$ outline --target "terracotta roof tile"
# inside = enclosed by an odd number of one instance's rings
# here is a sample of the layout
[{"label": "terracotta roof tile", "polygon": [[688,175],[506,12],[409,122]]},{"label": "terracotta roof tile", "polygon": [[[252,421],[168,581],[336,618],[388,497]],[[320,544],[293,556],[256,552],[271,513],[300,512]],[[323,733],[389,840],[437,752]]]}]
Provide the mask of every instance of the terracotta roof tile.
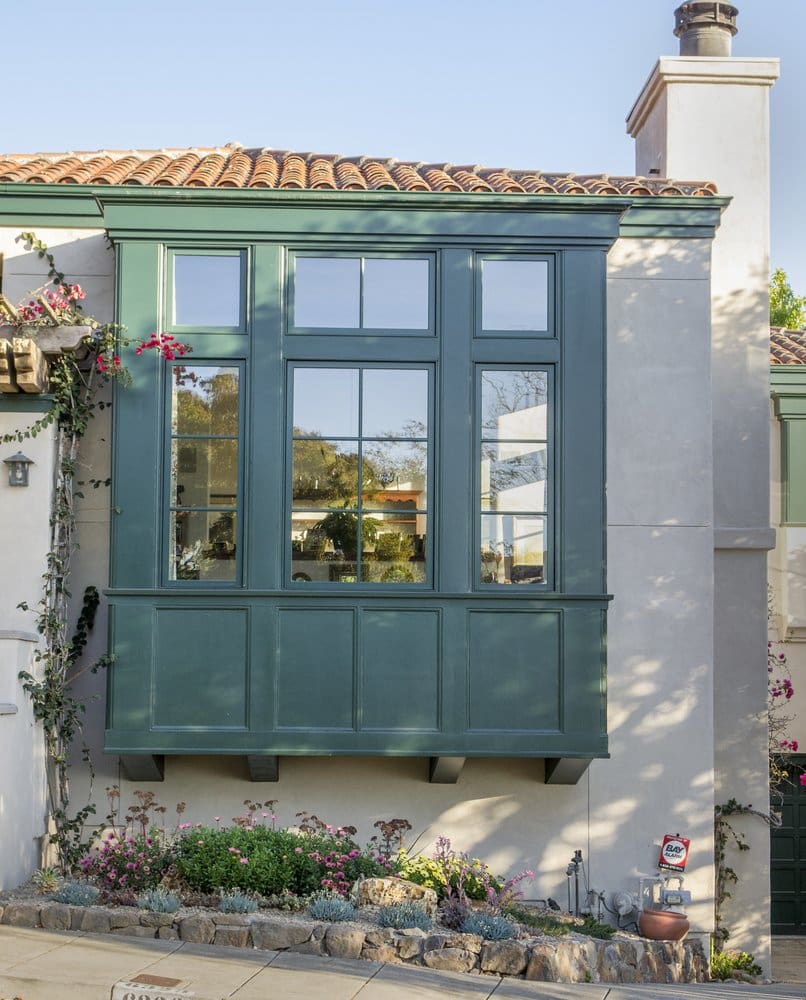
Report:
[{"label": "terracotta roof tile", "polygon": [[663,178],[616,177],[605,175],[583,175],[438,163],[427,164],[384,157],[352,157],[243,147],[234,142],[224,146],[187,149],[135,150],[0,155],[0,183],[126,185],[211,188],[271,188],[305,190],[359,191],[363,190],[492,194],[575,195],[709,196],[717,193],[713,183],[676,181]]},{"label": "terracotta roof tile", "polygon": [[770,365],[806,365],[806,330],[789,330],[778,327],[770,327]]}]

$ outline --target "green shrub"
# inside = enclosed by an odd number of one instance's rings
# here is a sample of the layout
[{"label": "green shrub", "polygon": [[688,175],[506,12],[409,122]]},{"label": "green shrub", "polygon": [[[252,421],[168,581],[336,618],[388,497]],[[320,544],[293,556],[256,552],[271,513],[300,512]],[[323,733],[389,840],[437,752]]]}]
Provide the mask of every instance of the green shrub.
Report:
[{"label": "green shrub", "polygon": [[728,950],[712,954],[711,959],[711,975],[713,979],[724,980],[732,979],[737,972],[745,975],[754,977],[762,974],[762,969],[755,961],[753,956],[745,952],[738,952],[734,950]]},{"label": "green shrub", "polygon": [[583,924],[572,927],[575,932],[599,939],[608,940],[612,938],[616,930],[613,926],[599,921],[592,916],[589,915],[584,918]]},{"label": "green shrub", "polygon": [[476,912],[468,915],[461,926],[461,932],[478,935],[487,940],[499,941],[517,937],[518,929],[516,924],[504,917],[495,914]]},{"label": "green shrub", "polygon": [[355,910],[352,904],[337,893],[323,891],[314,894],[308,906],[309,913],[315,919],[330,922],[337,922],[351,920],[355,914]]},{"label": "green shrub", "polygon": [[548,914],[535,911],[527,907],[517,904],[510,904],[504,908],[504,913],[525,926],[535,929],[548,936],[559,937],[566,935],[571,930],[577,930],[573,926],[558,920]]},{"label": "green shrub", "polygon": [[92,885],[86,883],[76,882],[68,882],[59,889],[55,894],[53,898],[58,902],[65,903],[72,905],[83,906],[93,905],[97,902],[99,895],[99,889]]},{"label": "green shrub", "polygon": [[418,928],[425,931],[432,927],[433,921],[423,907],[413,902],[402,902],[402,903],[380,907],[378,914],[378,922],[381,927],[388,927],[396,929]]},{"label": "green shrub", "polygon": [[181,899],[174,893],[161,888],[147,890],[137,898],[137,903],[138,907],[154,912],[165,913],[173,913],[178,911],[181,905]]},{"label": "green shrub", "polygon": [[434,889],[441,901],[447,896],[449,887],[457,889],[460,877],[464,873],[463,889],[468,898],[478,900],[486,900],[487,885],[499,891],[502,884],[500,879],[493,876],[488,866],[478,858],[466,859],[460,855],[444,858],[437,858],[420,855],[411,857],[402,849],[397,858],[399,875],[406,880]]},{"label": "green shrub", "polygon": [[219,911],[225,913],[254,913],[258,908],[258,903],[253,897],[241,892],[234,891],[222,893],[219,905]]},{"label": "green shrub", "polygon": [[319,889],[323,873],[322,865],[308,855],[330,844],[329,839],[297,835],[286,831],[259,826],[251,829],[236,826],[217,829],[208,827],[194,828],[183,835],[174,845],[173,860],[179,875],[196,891],[211,893],[220,888],[224,890],[241,889],[267,896],[284,894],[307,895]]}]

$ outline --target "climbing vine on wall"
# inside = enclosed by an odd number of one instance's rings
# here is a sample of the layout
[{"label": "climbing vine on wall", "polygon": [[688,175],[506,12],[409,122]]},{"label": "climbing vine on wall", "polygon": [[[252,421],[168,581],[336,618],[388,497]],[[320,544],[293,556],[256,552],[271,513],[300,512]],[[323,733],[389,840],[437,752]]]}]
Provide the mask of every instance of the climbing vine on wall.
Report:
[{"label": "climbing vine on wall", "polygon": [[[75,500],[84,496],[77,487],[108,485],[108,481],[77,481],[80,445],[96,412],[109,405],[100,392],[114,380],[125,386],[131,383],[131,375],[117,354],[125,332],[118,324],[104,324],[84,315],[81,302],[85,296],[79,285],[68,283],[49,250],[34,233],[26,232],[16,238],[48,263],[49,292],[33,293],[18,308],[5,308],[6,318],[35,338],[37,327],[60,325],[86,326],[88,330],[78,351],[57,356],[48,369],[51,404],[46,412],[31,424],[1,437],[5,443],[34,437],[52,425],[55,429],[55,455],[49,543],[41,598],[33,610],[24,602],[18,607],[34,611],[40,642],[34,655],[35,669],[19,676],[31,699],[35,718],[42,724],[45,743],[50,840],[55,846],[60,868],[67,873],[81,856],[84,824],[95,810],[91,800],[94,772],[88,746],[83,743],[80,757],[89,770],[90,786],[87,803],[75,810],[70,801],[70,766],[75,744],[81,734],[85,704],[74,695],[76,681],[88,671],[94,673],[112,663],[107,654],[89,664],[81,660],[100,600],[96,587],[87,588],[74,632],[69,625],[71,559],[76,548]],[[177,344],[173,337],[156,333],[137,347],[138,354],[151,349],[168,359],[188,352],[187,345]]]}]

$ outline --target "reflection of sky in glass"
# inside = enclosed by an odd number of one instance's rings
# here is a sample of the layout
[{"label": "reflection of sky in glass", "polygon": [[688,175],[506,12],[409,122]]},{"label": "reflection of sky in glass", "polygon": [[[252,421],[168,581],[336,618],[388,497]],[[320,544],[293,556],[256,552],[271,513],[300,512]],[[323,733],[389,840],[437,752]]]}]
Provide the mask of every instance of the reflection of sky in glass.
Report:
[{"label": "reflection of sky in glass", "polygon": [[362,432],[365,437],[385,436],[412,437],[421,437],[426,435],[428,403],[428,372],[421,370],[389,370],[365,369],[363,379],[363,417]]},{"label": "reflection of sky in glass", "polygon": [[500,260],[482,260],[482,329],[487,330],[542,331],[547,329],[548,264],[544,261]]},{"label": "reflection of sky in glass", "polygon": [[359,374],[357,369],[295,368],[294,373],[293,425],[298,434],[332,437],[358,437],[358,406]]},{"label": "reflection of sky in glass", "polygon": [[181,326],[220,327],[240,327],[241,274],[241,256],[199,255],[175,254],[174,259],[174,324]]},{"label": "reflection of sky in glass", "polygon": [[356,258],[320,258],[299,256],[295,258],[294,277],[294,308],[293,327],[354,328],[359,327],[360,260]]},{"label": "reflection of sky in glass", "polygon": [[406,329],[428,329],[428,261],[385,258],[367,258],[364,262],[364,281],[363,326],[367,328]]}]

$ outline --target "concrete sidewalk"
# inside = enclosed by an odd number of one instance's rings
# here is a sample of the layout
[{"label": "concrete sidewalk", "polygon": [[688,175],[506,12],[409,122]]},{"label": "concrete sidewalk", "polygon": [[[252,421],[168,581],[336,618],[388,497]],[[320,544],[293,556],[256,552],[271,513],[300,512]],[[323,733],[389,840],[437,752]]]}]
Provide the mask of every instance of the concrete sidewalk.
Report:
[{"label": "concrete sidewalk", "polygon": [[806,997],[806,986],[791,983],[760,987],[732,984],[709,984],[694,986],[628,986],[545,984],[487,976],[450,974],[403,966],[327,958],[284,952],[241,951],[168,941],[0,926],[0,999],[7,1000],[18,996],[25,1000],[109,1000],[113,984],[142,975],[180,981],[175,986],[192,992],[195,1000],[267,1000],[433,1000],[489,1000],[651,1000],[658,997],[667,1000],[719,1000],[746,996],[758,999]]}]

